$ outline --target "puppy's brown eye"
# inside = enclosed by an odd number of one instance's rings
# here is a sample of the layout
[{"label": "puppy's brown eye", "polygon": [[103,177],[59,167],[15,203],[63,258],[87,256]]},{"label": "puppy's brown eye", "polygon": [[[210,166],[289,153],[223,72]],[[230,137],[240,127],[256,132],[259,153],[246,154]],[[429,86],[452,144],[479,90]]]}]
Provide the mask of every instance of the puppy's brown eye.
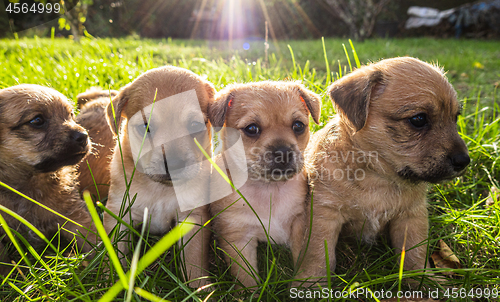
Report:
[{"label": "puppy's brown eye", "polygon": [[418,128],[422,128],[428,124],[428,122],[426,114],[422,113],[420,114],[418,114],[410,118],[409,117],[409,121],[414,127]]},{"label": "puppy's brown eye", "polygon": [[251,124],[249,125],[243,129],[246,135],[249,136],[256,136],[260,134],[261,130],[259,126],[255,124]]},{"label": "puppy's brown eye", "polygon": [[44,126],[46,122],[43,116],[39,115],[29,121],[29,123],[32,127],[39,128],[43,127]]},{"label": "puppy's brown eye", "polygon": [[292,129],[295,133],[300,134],[304,132],[305,128],[305,124],[299,121],[295,121],[292,126]]}]

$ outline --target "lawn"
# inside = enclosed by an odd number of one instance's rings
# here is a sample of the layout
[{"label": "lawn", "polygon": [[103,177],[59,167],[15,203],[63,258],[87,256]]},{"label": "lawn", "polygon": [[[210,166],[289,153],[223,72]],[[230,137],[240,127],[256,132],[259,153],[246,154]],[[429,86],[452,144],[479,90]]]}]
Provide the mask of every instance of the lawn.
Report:
[{"label": "lawn", "polygon": [[[93,86],[118,89],[131,81],[146,70],[167,64],[184,67],[208,79],[219,89],[230,83],[266,80],[300,80],[309,88],[323,96],[323,111],[320,125],[311,127],[315,130],[321,128],[334,113],[330,102],[324,92],[329,84],[356,66],[354,54],[348,40],[335,39],[301,41],[283,41],[271,43],[266,55],[264,40],[250,42],[248,51],[243,49],[243,41],[233,41],[234,50],[229,49],[227,42],[174,40],[104,39],[84,38],[80,44],[64,39],[35,38],[0,41],[0,89],[24,82],[51,86],[75,101],[77,94]],[[457,91],[463,110],[458,122],[458,128],[469,149],[472,161],[465,175],[449,183],[431,186],[429,191],[430,217],[430,256],[441,239],[456,253],[462,268],[448,269],[451,273],[444,284],[451,288],[464,288],[467,293],[500,287],[500,205],[485,206],[492,187],[500,187],[500,105],[498,88],[500,84],[500,41],[444,40],[420,38],[398,40],[378,39],[353,44],[360,62],[364,64],[384,58],[410,55],[442,66]],[[210,296],[213,300],[232,301],[238,297],[244,300],[251,299],[255,291],[263,301],[290,300],[289,286],[294,273],[287,248],[262,245],[259,249],[261,279],[269,282],[237,296],[234,288],[235,282],[226,270],[219,251],[212,261],[213,285],[200,293],[192,290],[177,279],[182,272],[172,252],[163,255],[135,278],[135,286],[166,300],[202,300]],[[116,274],[111,274],[102,247],[93,261],[86,263],[78,254],[62,259],[47,251],[44,258],[45,269],[41,269],[41,261],[32,261],[33,267],[4,279],[0,291],[0,301],[96,301],[120,279]],[[382,240],[377,244],[369,246],[352,243],[339,243],[338,251],[337,277],[332,279],[332,286],[338,290],[353,288],[376,291],[397,290],[399,266],[386,241]],[[141,301],[141,291],[127,294],[124,290],[113,300]],[[421,277],[420,272],[405,272],[405,276]],[[423,280],[431,289],[438,288],[430,280]],[[349,297],[344,300],[357,300]],[[461,296],[465,300],[472,298]]]}]

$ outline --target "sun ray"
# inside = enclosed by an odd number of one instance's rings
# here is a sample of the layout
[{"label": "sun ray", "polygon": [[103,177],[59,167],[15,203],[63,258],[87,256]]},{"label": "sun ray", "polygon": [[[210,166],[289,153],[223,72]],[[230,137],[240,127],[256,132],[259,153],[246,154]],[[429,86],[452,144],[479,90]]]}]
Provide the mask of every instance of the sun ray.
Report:
[{"label": "sun ray", "polygon": [[278,52],[280,51],[279,44],[278,46],[277,40],[273,26],[266,7],[263,1],[264,0],[259,0],[259,3],[262,9],[265,19],[267,22],[269,26],[269,31],[271,34],[272,39],[275,47]]},{"label": "sun ray", "polygon": [[199,12],[196,17],[195,23],[192,30],[190,37],[192,39],[194,39],[196,35],[199,25],[201,19],[205,10],[205,7],[207,3],[207,0],[202,0]]}]

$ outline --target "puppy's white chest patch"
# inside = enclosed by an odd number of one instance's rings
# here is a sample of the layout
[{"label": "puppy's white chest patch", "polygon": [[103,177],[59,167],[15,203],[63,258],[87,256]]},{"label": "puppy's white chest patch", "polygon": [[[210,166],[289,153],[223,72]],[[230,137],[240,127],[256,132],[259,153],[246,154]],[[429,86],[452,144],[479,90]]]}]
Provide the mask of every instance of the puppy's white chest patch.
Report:
[{"label": "puppy's white chest patch", "polygon": [[238,208],[235,213],[239,218],[234,220],[249,226],[259,241],[267,241],[264,230],[265,229],[276,243],[281,244],[287,244],[290,237],[291,227],[294,222],[295,217],[303,213],[307,184],[302,180],[298,178],[303,176],[301,174],[286,182],[269,183],[255,182],[247,182],[240,190],[252,207],[255,213],[250,208],[243,199],[232,206]]}]

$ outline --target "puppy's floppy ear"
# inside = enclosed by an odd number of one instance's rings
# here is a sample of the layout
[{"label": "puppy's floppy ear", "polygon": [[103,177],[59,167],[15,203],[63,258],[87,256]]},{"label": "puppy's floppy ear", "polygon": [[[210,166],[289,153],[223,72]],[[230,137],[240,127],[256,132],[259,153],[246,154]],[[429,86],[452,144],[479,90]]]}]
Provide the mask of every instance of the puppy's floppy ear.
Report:
[{"label": "puppy's floppy ear", "polygon": [[321,99],[319,95],[307,89],[304,85],[300,84],[298,84],[299,94],[306,106],[310,114],[316,124],[319,124],[319,121],[321,109]]},{"label": "puppy's floppy ear", "polygon": [[216,91],[212,83],[207,81],[206,83],[205,81],[205,89],[209,98],[211,104],[214,100],[214,99]]},{"label": "puppy's floppy ear", "polygon": [[384,76],[380,70],[370,70],[367,72],[362,72],[368,69],[356,71],[334,82],[328,89],[328,93],[336,108],[341,110],[343,114],[347,117],[357,131],[361,130],[365,125],[368,114],[368,110],[370,102],[376,94],[382,93],[384,88],[383,84]]},{"label": "puppy's floppy ear", "polygon": [[118,134],[118,131],[122,121],[121,116],[122,118],[122,113],[129,99],[128,92],[128,87],[130,87],[130,84],[119,91],[119,92],[107,106],[106,110],[107,114],[106,113],[106,118],[110,127],[114,134]]},{"label": "puppy's floppy ear", "polygon": [[216,99],[213,103],[209,105],[208,115],[211,123],[213,127],[218,128],[223,127],[225,122],[228,109],[230,106],[233,98],[233,94],[229,91],[218,95]]}]

